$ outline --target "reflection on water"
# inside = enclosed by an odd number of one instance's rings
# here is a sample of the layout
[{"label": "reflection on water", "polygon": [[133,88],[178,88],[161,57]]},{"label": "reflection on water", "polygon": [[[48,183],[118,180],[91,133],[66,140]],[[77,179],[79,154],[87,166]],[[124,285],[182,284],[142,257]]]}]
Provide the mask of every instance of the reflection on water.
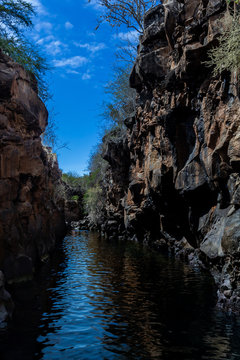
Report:
[{"label": "reflection on water", "polygon": [[18,309],[17,316],[7,330],[0,331],[0,360],[57,359],[86,360],[95,359],[99,360],[150,359],[175,360],[216,359],[240,359],[240,321],[236,318],[222,313],[214,308],[214,290],[212,281],[208,275],[192,269],[178,261],[158,254],[133,243],[113,242],[98,239],[96,233],[76,232],[64,239],[63,248],[58,251],[50,265],[43,268],[34,286],[24,289],[15,289]]}]

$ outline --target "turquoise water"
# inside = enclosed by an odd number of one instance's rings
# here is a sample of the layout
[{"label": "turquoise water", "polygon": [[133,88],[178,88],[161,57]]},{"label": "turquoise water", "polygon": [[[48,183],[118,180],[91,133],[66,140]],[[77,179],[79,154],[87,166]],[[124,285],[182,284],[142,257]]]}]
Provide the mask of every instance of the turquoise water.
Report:
[{"label": "turquoise water", "polygon": [[95,360],[156,359],[173,360],[218,359],[240,359],[240,322],[238,318],[223,313],[215,309],[215,289],[211,278],[200,270],[192,269],[181,262],[155,252],[134,243],[114,242],[99,239],[97,234],[86,232],[74,232],[65,238],[62,247],[58,249],[51,262],[43,266],[34,283],[14,289],[17,309],[14,319],[7,329],[2,329],[0,333],[0,360],[22,360],[35,359],[56,360],[60,359],[73,360]]}]

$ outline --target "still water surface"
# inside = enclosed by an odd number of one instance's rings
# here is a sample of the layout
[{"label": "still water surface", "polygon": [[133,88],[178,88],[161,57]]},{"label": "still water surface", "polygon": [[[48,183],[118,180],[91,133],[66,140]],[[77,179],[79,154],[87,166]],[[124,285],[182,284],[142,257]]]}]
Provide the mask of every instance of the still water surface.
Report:
[{"label": "still water surface", "polygon": [[86,232],[75,232],[70,236],[66,237],[61,248],[56,254],[50,264],[44,266],[39,274],[35,284],[14,290],[17,301],[17,311],[14,320],[7,329],[0,330],[0,360],[29,360],[33,359],[56,360],[117,360],[138,359],[181,360],[240,359],[240,319],[214,309],[215,291],[212,281],[207,274],[192,269],[179,261],[159,254],[134,243],[110,242],[98,238],[97,234]]}]

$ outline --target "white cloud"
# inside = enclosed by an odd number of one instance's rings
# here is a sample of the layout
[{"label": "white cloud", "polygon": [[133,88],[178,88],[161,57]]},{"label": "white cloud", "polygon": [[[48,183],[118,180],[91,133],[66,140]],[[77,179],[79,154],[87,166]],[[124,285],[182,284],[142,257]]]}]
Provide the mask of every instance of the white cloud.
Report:
[{"label": "white cloud", "polygon": [[117,38],[123,41],[128,41],[132,43],[138,42],[139,38],[139,34],[136,30],[133,30],[128,32],[123,33],[125,32],[121,32],[119,33],[114,35],[114,38]]},{"label": "white cloud", "polygon": [[75,70],[68,69],[66,72],[69,74],[73,74],[80,75],[80,72],[79,72]]},{"label": "white cloud", "polygon": [[62,51],[62,48],[66,47],[66,45],[60,41],[58,40],[54,40],[49,43],[45,45],[45,48],[48,53],[54,56],[58,54]]},{"label": "white cloud", "polygon": [[64,67],[69,66],[69,67],[74,69],[79,67],[83,65],[88,62],[88,59],[84,57],[80,56],[73,56],[75,57],[60,59],[62,60],[54,60],[54,66],[57,67]]},{"label": "white cloud", "polygon": [[55,39],[53,35],[51,35],[41,38],[40,39],[38,34],[37,36],[34,36],[34,40],[36,41],[38,45],[42,45],[47,43]]},{"label": "white cloud", "polygon": [[91,79],[92,75],[88,72],[90,71],[88,71],[82,75],[82,80],[87,80]]},{"label": "white cloud", "polygon": [[40,32],[42,30],[46,32],[51,32],[53,25],[49,22],[41,22],[37,23],[35,27],[36,31]]},{"label": "white cloud", "polygon": [[87,36],[92,37],[96,37],[96,32],[87,32]]},{"label": "white cloud", "polygon": [[65,21],[65,26],[66,30],[70,30],[71,29],[74,27],[73,24],[71,24],[68,20],[66,23]]},{"label": "white cloud", "polygon": [[80,48],[84,48],[91,52],[92,54],[96,54],[95,53],[106,48],[106,45],[103,43],[87,43],[83,44],[75,42],[74,41],[74,45]]},{"label": "white cloud", "polygon": [[36,44],[41,46],[44,47],[45,51],[49,54],[53,56],[54,56],[60,53],[68,48],[67,44],[64,43],[57,39],[52,35],[48,35],[48,36],[40,38],[39,36],[37,37],[36,35],[35,38]]},{"label": "white cloud", "polygon": [[28,0],[29,4],[30,2],[36,10],[37,13],[41,15],[46,15],[47,13],[46,9],[44,7],[39,0]]},{"label": "white cloud", "polygon": [[85,3],[86,6],[90,6],[91,7],[95,10],[99,11],[103,11],[103,7],[100,2],[99,0],[87,0]]}]

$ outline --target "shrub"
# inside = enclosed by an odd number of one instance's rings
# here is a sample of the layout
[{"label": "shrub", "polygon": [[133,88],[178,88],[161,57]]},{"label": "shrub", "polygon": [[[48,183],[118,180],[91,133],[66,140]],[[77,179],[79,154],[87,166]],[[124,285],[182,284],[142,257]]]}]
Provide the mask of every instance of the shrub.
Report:
[{"label": "shrub", "polygon": [[71,197],[71,200],[78,201],[79,200],[79,196],[77,195],[75,195]]},{"label": "shrub", "polygon": [[217,75],[225,70],[232,71],[237,71],[240,67],[240,16],[233,17],[235,16],[228,14],[225,23],[225,28],[224,33],[220,36],[219,41],[219,45],[215,48],[210,50],[208,54],[210,59],[207,63],[209,66],[213,66],[213,71],[214,75]]},{"label": "shrub", "polygon": [[100,186],[96,184],[96,186],[89,188],[85,194],[84,195],[84,209],[86,213],[88,216],[89,220],[92,225],[98,226],[102,217],[102,212],[104,207],[104,203],[103,192]]},{"label": "shrub", "polygon": [[81,179],[80,181],[81,177],[75,172],[68,171],[70,172],[66,173],[63,173],[62,176],[62,180],[67,184],[72,187],[76,187],[80,185],[81,183]]},{"label": "shrub", "polygon": [[49,94],[47,90],[47,86],[44,80],[45,72],[49,67],[45,58],[40,54],[40,50],[24,36],[24,30],[33,26],[32,22],[32,18],[35,14],[34,8],[29,1],[19,0],[0,0],[0,48],[15,61],[23,66],[29,74],[35,76],[38,82],[39,94],[42,99],[46,101],[49,97]]},{"label": "shrub", "polygon": [[[238,93],[239,84],[238,80],[240,67],[240,16],[237,11],[237,6],[240,2],[240,0],[235,0],[233,3],[231,0],[227,0],[228,9],[225,16],[223,24],[223,30],[222,34],[219,38],[219,42],[218,46],[208,51],[209,60],[205,62],[206,66],[213,67],[213,75],[216,76],[220,74],[224,71],[229,71],[232,75],[232,83],[235,89],[236,96]],[[234,3],[234,9],[231,10],[228,6]]]}]

